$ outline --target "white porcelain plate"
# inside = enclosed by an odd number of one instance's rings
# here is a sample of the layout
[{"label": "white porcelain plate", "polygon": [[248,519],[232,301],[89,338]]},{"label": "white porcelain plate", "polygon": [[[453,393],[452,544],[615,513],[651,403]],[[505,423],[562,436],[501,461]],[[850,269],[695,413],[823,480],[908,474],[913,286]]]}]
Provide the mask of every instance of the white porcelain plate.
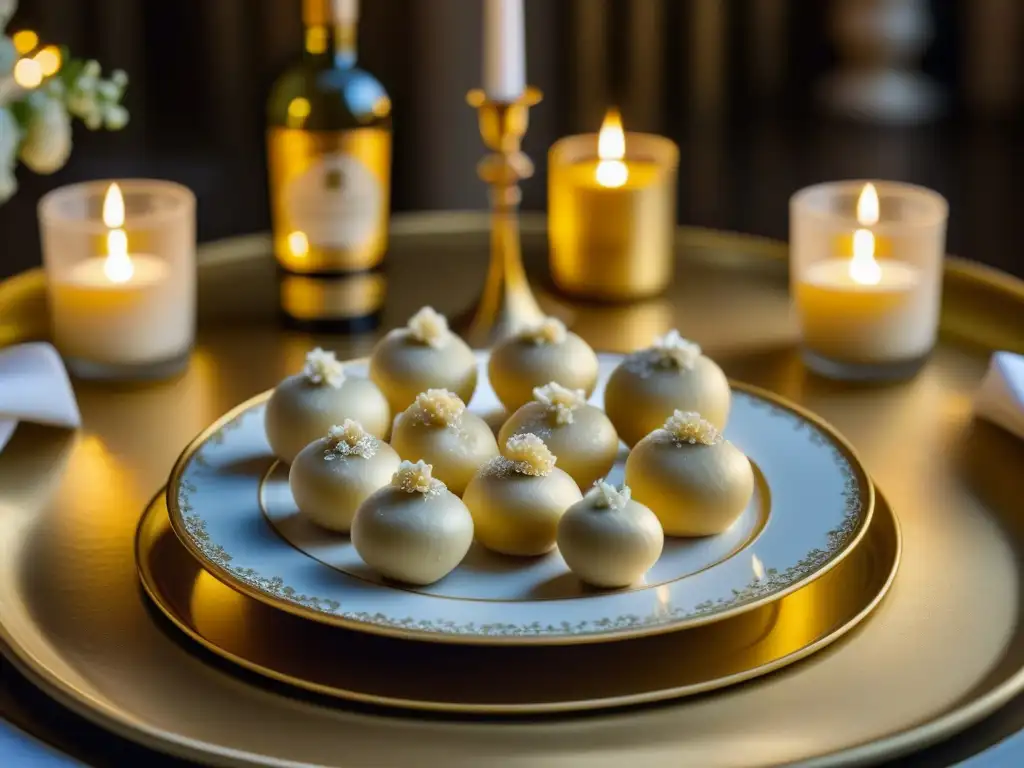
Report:
[{"label": "white porcelain plate", "polygon": [[[287,469],[274,460],[264,435],[263,414],[267,392],[222,417],[186,449],[173,470],[167,492],[171,524],[185,545],[211,573],[237,590],[286,611],[347,628],[414,639],[459,643],[554,644],[604,641],[682,629],[741,613],[782,597],[825,573],[856,545],[867,528],[873,508],[873,486],[848,444],[818,418],[766,392],[736,384],[726,437],[751,458],[758,482],[752,502],[733,526],[722,535],[699,539],[666,539],[663,555],[641,583],[626,590],[600,591],[584,586],[572,575],[557,551],[538,558],[512,558],[491,553],[475,543],[463,563],[448,577],[428,587],[414,588],[385,581],[362,563],[347,537],[321,530],[300,516],[287,486]],[[500,423],[500,406],[483,372],[470,409]],[[601,380],[592,402],[602,403],[604,382],[622,357],[607,355],[601,359]],[[354,361],[345,367],[350,375],[366,375],[365,361]],[[621,482],[626,451],[624,447],[610,479]]]}]

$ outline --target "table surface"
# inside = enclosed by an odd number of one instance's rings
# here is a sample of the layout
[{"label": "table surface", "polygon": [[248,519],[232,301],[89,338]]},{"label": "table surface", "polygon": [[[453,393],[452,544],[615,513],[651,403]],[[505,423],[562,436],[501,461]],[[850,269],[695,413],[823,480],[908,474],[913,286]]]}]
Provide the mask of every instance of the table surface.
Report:
[{"label": "table surface", "polygon": [[[10,722],[0,721],[0,762],[4,765],[102,765],[113,764],[182,765],[180,761],[158,755],[106,732],[56,704],[35,688],[5,661],[0,661],[0,713],[10,718]],[[1018,721],[1010,713],[1019,712],[1024,705],[1024,697],[1019,697],[1002,710],[961,734],[915,755],[898,761],[899,765],[920,766],[961,764],[974,768],[1024,763],[1024,732],[1006,737],[1011,732],[1007,724]],[[231,248],[231,243],[222,243],[215,248]],[[66,752],[48,746],[48,741]]]}]

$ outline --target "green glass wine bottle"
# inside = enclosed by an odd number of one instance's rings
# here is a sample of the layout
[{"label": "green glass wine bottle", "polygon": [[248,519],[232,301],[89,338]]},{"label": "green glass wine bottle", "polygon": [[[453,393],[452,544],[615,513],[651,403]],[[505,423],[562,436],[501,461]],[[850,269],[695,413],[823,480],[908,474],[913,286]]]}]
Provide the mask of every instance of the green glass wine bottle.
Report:
[{"label": "green glass wine bottle", "polygon": [[303,58],[280,76],[273,85],[268,106],[268,168],[274,253],[280,266],[288,273],[303,275],[340,275],[373,269],[380,264],[386,251],[390,198],[391,134],[391,102],[385,89],[373,75],[357,66],[358,0],[303,0],[305,38]]}]

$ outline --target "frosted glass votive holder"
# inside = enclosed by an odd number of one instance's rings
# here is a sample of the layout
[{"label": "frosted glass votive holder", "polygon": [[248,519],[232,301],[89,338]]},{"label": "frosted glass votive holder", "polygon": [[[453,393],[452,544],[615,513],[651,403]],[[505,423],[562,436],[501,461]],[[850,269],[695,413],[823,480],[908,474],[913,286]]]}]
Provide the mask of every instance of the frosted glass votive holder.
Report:
[{"label": "frosted glass votive holder", "polygon": [[927,359],[936,342],[939,324],[948,204],[940,194],[922,187],[887,181],[841,181],[815,185],[796,192],[790,200],[790,292],[801,335],[802,356],[807,366],[822,376],[846,380],[892,380],[912,377]]},{"label": "frosted glass votive holder", "polygon": [[53,341],[72,373],[81,379],[130,380],[168,377],[185,368],[195,337],[196,271],[195,197],[190,190],[176,183],[154,180],[89,181],[56,189],[43,197],[38,206],[44,266],[46,272]]}]

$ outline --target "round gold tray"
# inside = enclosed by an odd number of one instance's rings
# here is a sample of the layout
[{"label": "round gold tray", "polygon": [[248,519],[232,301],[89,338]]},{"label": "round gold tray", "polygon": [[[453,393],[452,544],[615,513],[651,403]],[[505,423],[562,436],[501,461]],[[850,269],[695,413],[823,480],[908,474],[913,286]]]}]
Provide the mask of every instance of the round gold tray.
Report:
[{"label": "round gold tray", "polygon": [[879,493],[876,497],[876,514],[862,542],[831,570],[807,586],[775,602],[738,616],[693,629],[620,643],[588,644],[582,647],[442,648],[433,643],[399,641],[331,627],[277,610],[227,587],[204,570],[174,535],[162,493],[143,514],[136,542],[136,560],[143,586],[154,603],[177,628],[210,651],[248,670],[313,692],[371,704],[447,712],[521,714],[579,711],[648,703],[705,692],[761,676],[795,662],[836,641],[862,621],[882,599],[896,576],[901,545],[897,520]]},{"label": "round gold tray", "polygon": [[[608,765],[753,766],[808,760],[812,765],[847,764],[894,757],[948,737],[998,709],[1024,688],[1024,519],[1020,514],[1020,467],[1024,465],[1024,443],[971,417],[971,402],[993,348],[1024,352],[1024,284],[961,260],[947,263],[941,344],[927,367],[913,381],[889,387],[848,387],[813,378],[800,365],[789,307],[785,246],[756,239],[685,230],[679,232],[679,278],[669,295],[624,308],[571,304],[574,327],[600,349],[622,352],[676,325],[701,344],[735,378],[775,391],[818,413],[847,437],[899,516],[904,545],[899,575],[885,602],[847,640],[769,677],[706,696],[620,711],[510,723],[402,716],[356,704],[330,706],[252,685],[203,658],[159,624],[138,582],[132,548],[140,512],[163,483],[182,446],[220,414],[297,369],[311,343],[329,344],[343,359],[365,355],[373,337],[317,337],[281,331],[276,323],[278,288],[266,238],[247,238],[205,248],[201,259],[199,340],[187,373],[173,381],[142,387],[76,386],[85,426],[75,435],[35,427],[19,428],[0,458],[0,636],[9,659],[57,700],[107,728],[161,750],[215,764],[423,765],[475,766],[491,762],[592,767],[597,756]],[[403,323],[428,295],[444,313],[454,314],[473,303],[483,281],[489,236],[486,215],[428,215],[395,218],[384,327]],[[0,285],[0,344],[46,334],[43,278],[32,273]],[[547,248],[542,218],[524,219],[523,240],[531,273],[541,276]],[[960,747],[961,758],[1024,725],[1019,707]],[[543,304],[558,302],[538,276],[534,283]]]}]

